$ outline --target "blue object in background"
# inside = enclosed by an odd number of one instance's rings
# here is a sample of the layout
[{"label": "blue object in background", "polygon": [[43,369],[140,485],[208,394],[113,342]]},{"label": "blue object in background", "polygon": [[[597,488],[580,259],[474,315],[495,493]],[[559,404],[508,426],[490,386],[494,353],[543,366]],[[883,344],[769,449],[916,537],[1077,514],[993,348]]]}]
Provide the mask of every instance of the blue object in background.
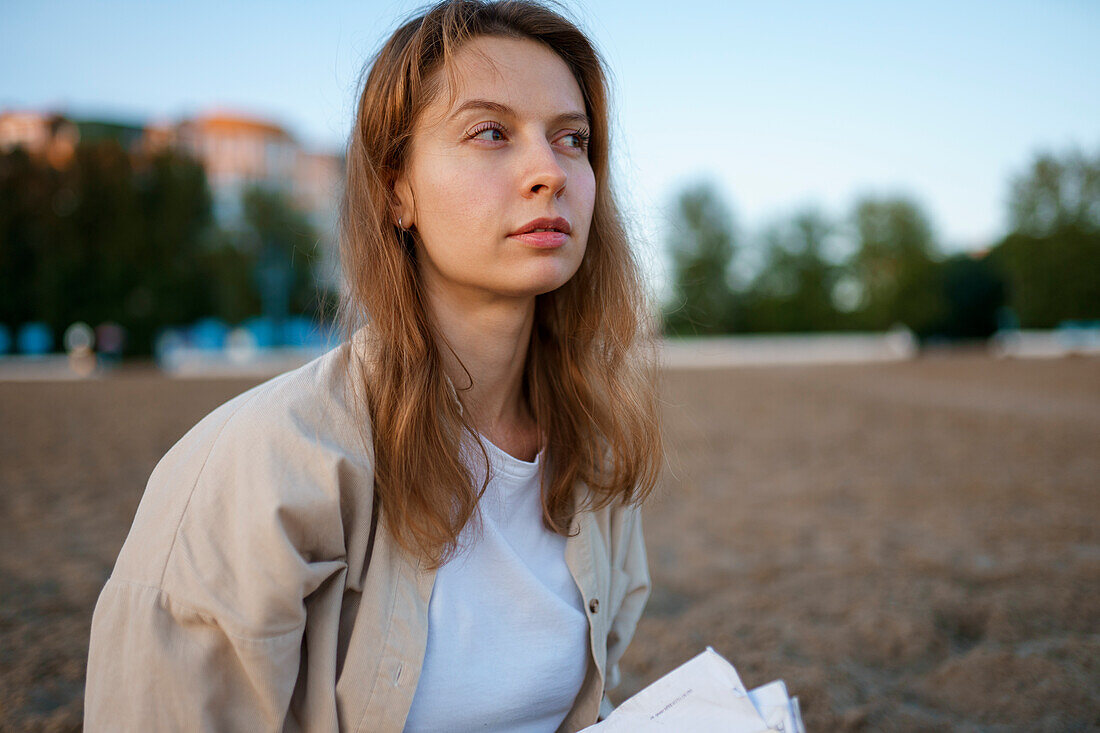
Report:
[{"label": "blue object in background", "polygon": [[164,327],[157,332],[154,338],[154,353],[156,361],[163,368],[170,364],[176,352],[187,345],[185,334],[179,328],[169,327]]},{"label": "blue object in background", "polygon": [[206,350],[219,350],[224,348],[230,328],[224,321],[216,318],[204,318],[193,324],[190,330],[190,340],[193,347]]},{"label": "blue object in background", "polygon": [[0,355],[8,353],[12,346],[12,340],[9,328],[4,324],[0,324]]},{"label": "blue object in background", "polygon": [[1100,320],[1070,319],[1061,321],[1057,326],[1057,330],[1076,331],[1091,331],[1100,329]]},{"label": "blue object in background", "polygon": [[1060,322],[1055,330],[1059,343],[1067,349],[1086,349],[1100,345],[1100,320],[1089,320],[1077,319],[1075,320],[1064,320]]},{"label": "blue object in background", "polygon": [[299,316],[294,316],[287,319],[284,323],[283,333],[286,345],[293,347],[301,347],[308,346],[312,337],[311,332],[313,325],[309,320]]},{"label": "blue object in background", "polygon": [[255,341],[257,348],[264,349],[279,346],[282,339],[279,336],[279,332],[273,319],[265,316],[258,316],[248,319],[240,325],[251,334]]},{"label": "blue object in background", "polygon": [[43,322],[28,322],[21,326],[17,335],[18,350],[23,354],[36,355],[49,354],[53,346],[53,339],[51,329]]},{"label": "blue object in background", "polygon": [[334,346],[332,331],[317,324],[304,316],[292,316],[286,320],[283,331],[287,346],[310,349],[321,349]]},{"label": "blue object in background", "polygon": [[326,328],[303,316],[291,316],[284,324],[284,332],[285,342],[288,346],[302,348],[330,348],[336,345],[335,334],[330,328]]},{"label": "blue object in background", "polygon": [[1019,330],[1019,320],[1014,310],[1008,306],[1001,306],[996,311],[995,316],[998,330],[1004,331],[1015,330]]}]

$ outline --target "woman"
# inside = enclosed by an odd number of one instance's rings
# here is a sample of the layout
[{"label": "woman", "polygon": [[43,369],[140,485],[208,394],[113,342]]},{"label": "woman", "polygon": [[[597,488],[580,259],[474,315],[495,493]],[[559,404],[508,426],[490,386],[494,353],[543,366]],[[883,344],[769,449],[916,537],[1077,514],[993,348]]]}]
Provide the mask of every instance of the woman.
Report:
[{"label": "woman", "polygon": [[608,180],[608,123],[603,68],[589,41],[573,24],[533,2],[443,2],[398,29],[375,58],[364,84],[348,151],[341,247],[347,287],[341,313],[349,337],[338,349],[230,400],[202,420],[170,450],[154,470],[125,545],[95,608],[90,646],[85,721],[88,730],[579,730],[610,712],[604,692],[618,684],[618,664],[650,592],[639,506],[654,484],[660,453],[651,365],[644,357],[643,298]]}]

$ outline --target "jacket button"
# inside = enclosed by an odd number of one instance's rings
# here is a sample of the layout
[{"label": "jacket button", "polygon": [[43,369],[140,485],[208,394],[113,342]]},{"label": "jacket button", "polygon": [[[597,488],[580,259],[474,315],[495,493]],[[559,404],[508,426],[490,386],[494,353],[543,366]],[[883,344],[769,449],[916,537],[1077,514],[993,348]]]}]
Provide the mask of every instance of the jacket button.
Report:
[{"label": "jacket button", "polygon": [[599,605],[599,600],[596,598],[592,598],[589,604],[589,608],[590,612],[594,614],[598,611]]}]

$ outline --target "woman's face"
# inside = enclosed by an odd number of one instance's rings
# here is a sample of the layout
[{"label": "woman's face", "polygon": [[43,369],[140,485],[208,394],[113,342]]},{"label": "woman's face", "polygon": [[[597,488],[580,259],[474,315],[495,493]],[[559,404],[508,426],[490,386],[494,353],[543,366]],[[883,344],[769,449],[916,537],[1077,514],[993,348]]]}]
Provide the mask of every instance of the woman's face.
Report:
[{"label": "woman's face", "polygon": [[[527,298],[559,288],[577,271],[586,248],[595,197],[594,174],[587,156],[587,122],[582,94],[570,70],[557,54],[533,40],[478,36],[462,47],[455,57],[455,102],[449,106],[447,89],[426,109],[413,135],[409,159],[395,186],[405,227],[414,225],[419,234],[418,264],[429,293],[468,302],[507,298]],[[522,234],[537,219],[560,220],[537,223],[538,227],[565,231]]]}]

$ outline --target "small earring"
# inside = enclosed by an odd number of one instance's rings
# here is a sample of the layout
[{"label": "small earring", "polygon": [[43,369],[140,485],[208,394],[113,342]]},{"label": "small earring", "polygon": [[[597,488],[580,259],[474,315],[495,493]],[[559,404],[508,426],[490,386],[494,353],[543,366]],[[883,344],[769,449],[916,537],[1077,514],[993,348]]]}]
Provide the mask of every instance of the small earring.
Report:
[{"label": "small earring", "polygon": [[399,227],[399,228],[403,230],[404,229],[402,221],[402,217],[399,217],[399,223],[398,221]]}]

